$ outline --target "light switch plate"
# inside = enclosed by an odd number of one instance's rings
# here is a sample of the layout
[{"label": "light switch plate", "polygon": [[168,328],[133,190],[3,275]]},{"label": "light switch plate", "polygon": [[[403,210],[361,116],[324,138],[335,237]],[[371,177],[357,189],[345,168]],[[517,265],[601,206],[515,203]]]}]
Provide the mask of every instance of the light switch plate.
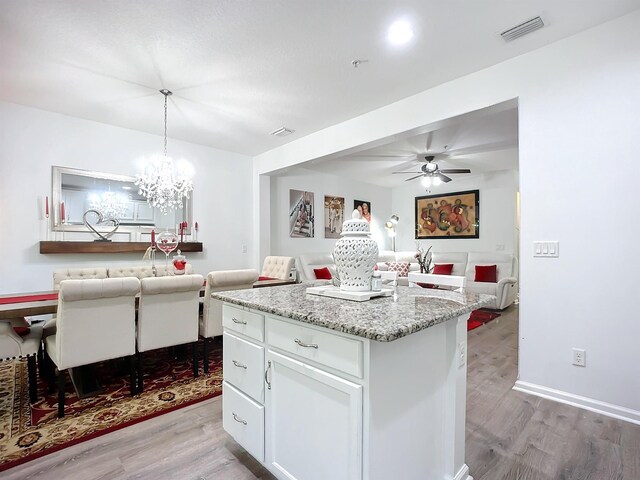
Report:
[{"label": "light switch plate", "polygon": [[534,241],[534,257],[551,257],[555,258],[559,257],[559,241]]}]

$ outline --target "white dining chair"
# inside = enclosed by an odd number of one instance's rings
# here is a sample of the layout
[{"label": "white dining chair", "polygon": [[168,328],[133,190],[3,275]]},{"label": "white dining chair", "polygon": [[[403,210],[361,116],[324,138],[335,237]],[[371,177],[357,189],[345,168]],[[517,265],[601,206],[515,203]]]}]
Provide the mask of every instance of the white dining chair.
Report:
[{"label": "white dining chair", "polygon": [[212,338],[222,335],[223,331],[222,322],[222,301],[211,298],[211,293],[218,291],[228,291],[252,288],[254,283],[259,277],[259,271],[248,269],[246,270],[235,270],[217,271],[209,272],[207,279],[203,301],[203,311],[199,326],[199,333],[204,339],[204,372],[209,373],[209,343]]},{"label": "white dining chair", "polygon": [[[77,280],[100,279],[104,279],[108,278],[108,270],[104,267],[87,267],[85,268],[65,268],[53,270],[53,288],[55,291],[59,291],[61,282],[65,280]],[[44,321],[43,332],[43,340],[47,337],[56,333],[56,315],[44,317],[41,321]]]},{"label": "white dining chair", "polygon": [[[0,361],[12,361],[23,358],[27,358],[28,377],[29,387],[29,398],[31,403],[35,403],[37,399],[37,381],[36,358],[40,346],[42,334],[42,325],[36,325],[30,326],[23,317],[14,319],[0,320]],[[24,335],[20,335],[15,332],[14,327],[28,327],[29,331]]]},{"label": "white dining chair", "polygon": [[138,373],[137,392],[143,392],[143,353],[151,350],[193,343],[193,376],[198,377],[198,350],[197,346],[199,326],[199,292],[204,281],[201,274],[190,275],[143,278],[141,282],[141,291],[138,311],[137,334],[137,367]]},{"label": "white dining chair", "polygon": [[45,338],[45,352],[58,369],[58,418],[64,417],[65,383],[65,373],[68,369],[112,359],[128,357],[130,364],[131,395],[135,394],[135,380],[132,360],[135,353],[135,298],[140,289],[140,280],[132,277],[117,279],[64,280],[60,284],[58,304],[56,333]]},{"label": "white dining chair", "polygon": [[466,287],[467,279],[465,276],[444,275],[434,274],[429,274],[410,272],[408,275],[408,281],[410,286],[415,286],[419,283],[421,283],[447,287],[463,293]]}]

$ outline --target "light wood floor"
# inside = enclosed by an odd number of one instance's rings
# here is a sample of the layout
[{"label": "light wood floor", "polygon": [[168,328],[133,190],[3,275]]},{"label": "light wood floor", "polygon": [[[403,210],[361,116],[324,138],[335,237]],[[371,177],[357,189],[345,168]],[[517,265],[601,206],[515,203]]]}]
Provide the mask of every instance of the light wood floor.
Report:
[{"label": "light wood floor", "polygon": [[[468,351],[469,355],[468,404],[466,458],[474,480],[640,480],[640,427],[596,414],[511,390],[516,378],[518,326],[516,307],[511,307],[498,319],[469,333]],[[268,479],[274,478],[248,455],[221,428],[221,397],[212,400],[155,418],[49,455],[0,474],[3,480],[49,479],[54,480],[132,479],[223,480]]]}]

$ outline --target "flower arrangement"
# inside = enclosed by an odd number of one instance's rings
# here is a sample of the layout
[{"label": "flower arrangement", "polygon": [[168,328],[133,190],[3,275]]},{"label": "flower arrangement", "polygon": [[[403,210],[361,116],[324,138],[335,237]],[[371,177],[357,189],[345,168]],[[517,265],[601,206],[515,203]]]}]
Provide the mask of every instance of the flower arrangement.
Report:
[{"label": "flower arrangement", "polygon": [[426,251],[420,241],[416,241],[416,247],[417,251],[415,256],[420,266],[420,273],[429,273],[432,268],[432,260],[431,253],[432,245]]}]

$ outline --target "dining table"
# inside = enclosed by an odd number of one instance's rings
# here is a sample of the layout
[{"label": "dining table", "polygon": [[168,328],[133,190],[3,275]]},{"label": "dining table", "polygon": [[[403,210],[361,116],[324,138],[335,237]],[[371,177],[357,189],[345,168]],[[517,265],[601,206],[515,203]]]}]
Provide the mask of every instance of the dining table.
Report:
[{"label": "dining table", "polygon": [[[51,314],[57,313],[58,300],[57,296],[58,292],[54,290],[45,291],[5,294],[0,294],[0,320],[8,320],[19,318]],[[260,288],[293,284],[296,283],[291,280],[271,279],[254,281],[253,288]],[[200,296],[204,296],[205,290],[205,285],[200,289]]]},{"label": "dining table", "polygon": [[[0,294],[0,320],[9,321],[13,327],[29,327],[29,322],[24,318],[45,315],[56,315],[58,306],[58,290],[5,294]],[[76,392],[80,398],[91,396],[101,392],[102,388],[95,374],[93,366],[89,365],[68,370]],[[286,285],[296,283],[292,280],[270,279],[263,279],[255,282],[252,288],[260,288]],[[204,284],[200,290],[200,296],[204,296],[206,288]]]}]

